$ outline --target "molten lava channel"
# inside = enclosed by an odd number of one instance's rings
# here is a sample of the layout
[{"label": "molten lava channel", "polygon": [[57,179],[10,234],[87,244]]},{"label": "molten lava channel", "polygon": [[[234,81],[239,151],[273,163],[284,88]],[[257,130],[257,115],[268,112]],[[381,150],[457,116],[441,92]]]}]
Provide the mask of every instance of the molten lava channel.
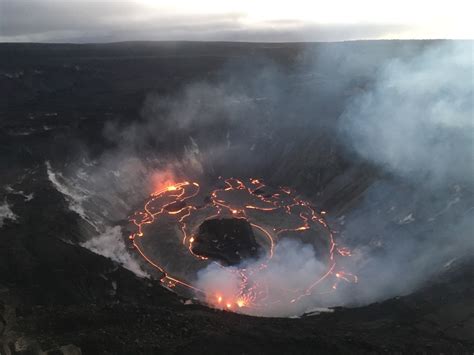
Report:
[{"label": "molten lava channel", "polygon": [[[134,248],[145,261],[159,272],[163,285],[180,293],[192,293],[202,301],[213,307],[246,313],[267,307],[274,303],[296,303],[316,292],[321,285],[330,283],[330,290],[335,291],[340,281],[357,282],[357,277],[343,270],[337,263],[338,259],[350,256],[350,251],[336,244],[333,232],[324,218],[325,212],[316,210],[310,202],[300,198],[287,188],[270,189],[259,179],[240,180],[232,178],[219,181],[222,186],[213,190],[203,191],[198,183],[186,181],[167,186],[151,194],[141,210],[135,212],[130,219],[134,226],[134,231],[128,236]],[[178,227],[181,234],[181,245],[192,257],[205,265],[214,263],[239,280],[239,289],[230,294],[224,290],[204,289],[196,286],[193,282],[169,273],[160,261],[155,260],[147,254],[142,241],[157,234],[145,234],[145,229],[163,218],[171,218]],[[255,282],[255,276],[263,272],[273,257],[275,246],[280,239],[289,236],[297,237],[317,245],[318,257],[325,263],[325,271],[309,280],[303,288],[285,290],[284,295],[274,296],[264,281]],[[247,260],[258,260],[258,263],[248,263]]]}]

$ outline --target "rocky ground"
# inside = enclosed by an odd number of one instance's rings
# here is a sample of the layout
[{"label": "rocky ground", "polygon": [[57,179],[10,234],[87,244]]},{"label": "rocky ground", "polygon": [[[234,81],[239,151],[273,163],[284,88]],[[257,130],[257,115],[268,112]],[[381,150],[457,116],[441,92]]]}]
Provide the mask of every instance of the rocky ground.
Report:
[{"label": "rocky ground", "polygon": [[250,224],[242,219],[228,218],[226,219],[213,219],[204,221],[200,226],[193,244],[193,252],[199,255],[217,260],[227,265],[237,265],[243,260],[249,258],[257,258],[259,254],[258,252],[260,247],[256,241]]}]

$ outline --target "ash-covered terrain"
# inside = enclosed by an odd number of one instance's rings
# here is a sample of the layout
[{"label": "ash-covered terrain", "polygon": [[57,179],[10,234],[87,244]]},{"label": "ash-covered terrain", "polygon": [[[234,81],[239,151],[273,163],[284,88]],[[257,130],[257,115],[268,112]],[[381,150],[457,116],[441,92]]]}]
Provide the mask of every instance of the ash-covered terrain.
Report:
[{"label": "ash-covered terrain", "polygon": [[[64,44],[0,44],[0,318],[0,354],[60,353],[69,354],[191,353],[261,354],[266,353],[426,353],[469,354],[474,351],[473,126],[472,41],[364,41],[344,43],[278,44],[159,42],[72,45]],[[331,293],[312,293],[294,305],[279,304],[258,318],[208,306],[192,293],[177,292],[159,279],[164,275],[144,260],[128,238],[135,228],[130,218],[159,186],[189,180],[211,187],[219,177],[262,178],[268,186],[288,188],[326,217],[340,254],[347,254],[340,269],[357,277],[357,282],[339,282]],[[269,264],[265,278],[273,289],[300,288],[325,259],[312,235],[303,231],[296,241],[284,235],[275,248],[275,264]],[[140,246],[156,260],[164,260],[163,268],[198,285],[220,278],[220,271],[195,261],[178,238],[176,224],[149,224]],[[170,215],[187,205],[183,203],[166,207]],[[196,209],[201,212],[209,201],[204,197]]]}]

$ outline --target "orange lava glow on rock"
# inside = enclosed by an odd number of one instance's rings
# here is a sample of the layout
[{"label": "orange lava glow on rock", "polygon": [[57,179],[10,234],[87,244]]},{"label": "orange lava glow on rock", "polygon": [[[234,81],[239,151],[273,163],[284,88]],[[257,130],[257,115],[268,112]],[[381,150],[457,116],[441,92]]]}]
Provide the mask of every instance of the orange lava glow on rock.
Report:
[{"label": "orange lava glow on rock", "polygon": [[[352,253],[346,248],[337,246],[333,234],[325,219],[326,212],[316,210],[311,203],[293,195],[289,188],[279,188],[277,192],[264,194],[261,190],[267,187],[260,179],[251,179],[247,182],[233,178],[223,180],[224,187],[209,191],[209,197],[205,206],[193,202],[194,198],[200,194],[200,185],[196,182],[185,181],[169,185],[163,184],[151,194],[141,210],[134,213],[130,220],[137,229],[128,237],[138,254],[151,266],[160,272],[163,285],[169,288],[179,287],[191,290],[202,300],[214,307],[228,310],[247,309],[257,309],[265,306],[268,299],[264,285],[249,281],[250,276],[265,269],[273,256],[275,245],[282,233],[304,233],[317,227],[325,231],[327,242],[327,260],[326,271],[321,275],[317,275],[302,289],[288,290],[288,303],[294,303],[312,294],[322,282],[332,277],[334,281],[330,287],[335,291],[340,282],[357,282],[357,277],[339,268],[336,263],[337,257],[348,257]],[[182,234],[182,244],[196,259],[209,262],[207,258],[193,253],[192,248],[195,238],[188,225],[188,221],[195,212],[205,209],[212,210],[212,214],[207,215],[204,219],[219,218],[241,218],[247,220],[254,230],[266,241],[267,253],[265,260],[257,267],[249,268],[233,268],[228,270],[241,280],[238,291],[230,295],[224,290],[215,290],[211,293],[201,289],[184,280],[170,275],[161,264],[150,258],[143,249],[140,239],[145,237],[144,227],[151,224],[164,215],[172,216],[176,221]],[[288,228],[276,228],[260,221],[253,213],[269,214],[277,211],[297,219],[299,224]],[[226,198],[225,194],[231,192],[239,192],[249,197],[245,203],[237,203]]]}]

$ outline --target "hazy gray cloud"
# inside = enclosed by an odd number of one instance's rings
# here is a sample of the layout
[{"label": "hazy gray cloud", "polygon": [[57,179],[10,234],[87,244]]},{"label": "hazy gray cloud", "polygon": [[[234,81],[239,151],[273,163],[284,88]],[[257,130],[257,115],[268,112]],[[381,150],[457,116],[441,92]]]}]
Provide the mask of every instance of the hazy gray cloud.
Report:
[{"label": "hazy gray cloud", "polygon": [[450,178],[458,181],[471,180],[474,169],[473,153],[474,147],[473,133],[474,129],[473,114],[472,45],[469,41],[459,43],[448,43],[432,48],[409,60],[393,60],[382,69],[373,90],[354,96],[343,115],[342,126],[348,139],[362,156],[386,167],[400,175],[444,182]]},{"label": "hazy gray cloud", "polygon": [[402,24],[359,23],[349,24],[322,24],[294,19],[269,20],[261,22],[256,26],[245,25],[242,20],[246,14],[237,11],[208,14],[204,13],[183,12],[169,13],[150,8],[131,0],[110,2],[105,0],[72,0],[67,2],[52,0],[1,0],[0,5],[0,41],[65,42],[103,42],[133,40],[227,40],[250,41],[331,41],[367,38],[380,38],[413,30],[413,26]]}]

